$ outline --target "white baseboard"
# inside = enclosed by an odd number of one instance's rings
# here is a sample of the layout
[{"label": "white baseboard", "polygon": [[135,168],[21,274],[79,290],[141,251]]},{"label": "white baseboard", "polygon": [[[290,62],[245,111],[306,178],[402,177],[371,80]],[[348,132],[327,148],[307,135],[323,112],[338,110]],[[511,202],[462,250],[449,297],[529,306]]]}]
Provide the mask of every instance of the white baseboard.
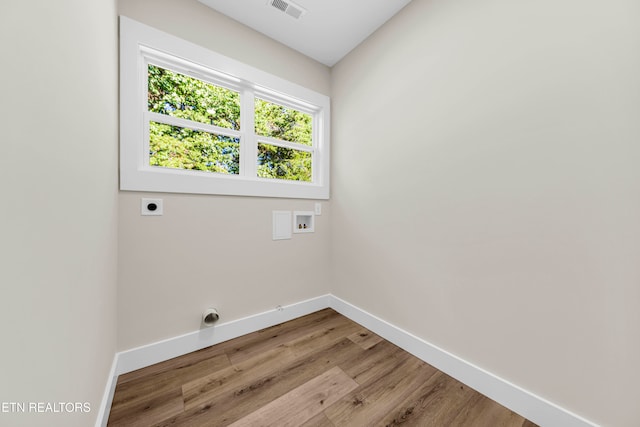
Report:
[{"label": "white baseboard", "polygon": [[147,345],[124,351],[117,354],[118,361],[115,375],[119,375],[129,372],[220,343],[253,332],[291,320],[329,307],[329,301],[330,295],[325,295],[307,300],[229,322],[216,324],[212,327],[205,328],[183,335]]},{"label": "white baseboard", "polygon": [[522,416],[543,427],[597,427],[597,425],[503,379],[456,356],[353,305],[331,294],[330,303],[331,308],[438,369]]},{"label": "white baseboard", "polygon": [[331,308],[463,383],[537,424],[543,427],[597,427],[597,425],[466,361],[335,296],[329,294],[283,307],[225,323],[217,324],[212,327],[118,353],[115,356],[112,379],[107,385],[106,395],[95,427],[105,427],[107,422],[117,376],[213,345],[327,308]]},{"label": "white baseboard", "polygon": [[117,353],[114,357],[101,403],[97,417],[95,427],[106,427],[108,420],[116,386],[117,378],[116,369],[118,362],[118,357]]}]

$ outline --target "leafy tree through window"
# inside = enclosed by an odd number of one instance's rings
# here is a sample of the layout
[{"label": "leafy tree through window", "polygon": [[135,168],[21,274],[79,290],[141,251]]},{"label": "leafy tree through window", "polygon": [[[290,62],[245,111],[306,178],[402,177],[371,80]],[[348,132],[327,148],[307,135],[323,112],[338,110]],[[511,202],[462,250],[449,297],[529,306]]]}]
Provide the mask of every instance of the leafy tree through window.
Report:
[{"label": "leafy tree through window", "polygon": [[[222,133],[226,129],[241,131],[241,102],[239,92],[216,85],[151,64],[148,67],[148,112],[190,121],[195,128],[181,127],[173,124],[149,121],[149,165],[154,166],[229,174],[240,174],[240,137]],[[308,182],[312,182],[312,115],[304,112],[255,97],[254,115],[255,133],[258,137],[257,152],[257,177],[270,178]],[[209,125],[210,129],[198,129],[198,124]]]},{"label": "leafy tree through window", "polygon": [[[271,138],[264,142],[258,136],[258,177],[273,178],[309,182],[312,178],[312,159],[311,152],[306,151],[312,144],[312,116],[297,110],[255,98],[255,131],[257,135]],[[282,144],[288,142],[294,144]]]},{"label": "leafy tree through window", "polygon": [[328,97],[288,81],[121,16],[120,59],[121,72],[120,123],[120,185],[122,190],[271,197],[312,198],[328,199],[329,195],[330,123],[330,101]]},{"label": "leafy tree through window", "polygon": [[[148,65],[148,111],[225,129],[240,130],[240,96],[237,92],[153,65]],[[155,166],[233,174],[239,174],[239,138],[230,136],[150,121],[149,126],[149,135],[150,165]]]}]

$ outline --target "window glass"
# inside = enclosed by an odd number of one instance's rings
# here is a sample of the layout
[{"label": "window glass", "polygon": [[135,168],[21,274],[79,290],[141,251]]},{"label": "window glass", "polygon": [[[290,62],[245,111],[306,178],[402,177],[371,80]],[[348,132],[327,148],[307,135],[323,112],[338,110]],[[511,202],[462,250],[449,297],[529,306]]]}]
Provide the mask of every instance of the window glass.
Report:
[{"label": "window glass", "polygon": [[149,137],[150,165],[171,168],[206,171],[227,174],[239,174],[239,138],[220,135],[151,121],[149,125]]},{"label": "window glass", "polygon": [[206,82],[153,65],[148,65],[148,111],[168,115],[175,117],[235,130],[240,130],[240,96],[238,92],[211,84]]},{"label": "window glass", "polygon": [[310,146],[312,145],[312,115],[297,110],[266,101],[256,97],[255,102],[255,132],[257,135],[269,137]]},{"label": "window glass", "polygon": [[330,100],[327,96],[194,44],[121,16],[120,29],[120,189],[126,191],[141,191],[312,199],[327,199],[330,195]]},{"label": "window glass", "polygon": [[258,176],[262,178],[271,178],[296,181],[312,182],[312,156],[310,152],[292,149],[259,142],[258,145],[258,166],[257,168]]}]

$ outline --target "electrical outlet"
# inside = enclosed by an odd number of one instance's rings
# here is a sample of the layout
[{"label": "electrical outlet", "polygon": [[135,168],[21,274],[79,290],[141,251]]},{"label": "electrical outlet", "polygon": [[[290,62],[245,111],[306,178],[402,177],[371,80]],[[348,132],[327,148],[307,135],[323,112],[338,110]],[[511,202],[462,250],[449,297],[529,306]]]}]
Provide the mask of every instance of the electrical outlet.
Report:
[{"label": "electrical outlet", "polygon": [[163,199],[141,198],[141,215],[146,216],[159,216],[163,215]]}]

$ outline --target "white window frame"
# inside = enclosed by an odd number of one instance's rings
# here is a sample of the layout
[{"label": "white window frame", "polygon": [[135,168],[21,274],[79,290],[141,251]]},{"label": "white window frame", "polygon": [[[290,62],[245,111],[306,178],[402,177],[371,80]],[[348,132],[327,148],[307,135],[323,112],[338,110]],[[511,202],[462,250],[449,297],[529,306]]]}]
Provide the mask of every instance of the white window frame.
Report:
[{"label": "white window frame", "polygon": [[[130,19],[121,15],[120,20],[120,190],[139,191],[318,199],[329,199],[330,121],[330,99],[326,96]],[[147,112],[147,67],[149,63],[200,79],[239,92],[241,96],[241,131],[219,128],[211,125],[190,123],[178,118]],[[235,175],[149,166],[149,119],[158,119],[164,123],[240,138],[240,174]],[[253,112],[256,97],[307,113],[313,116],[312,136],[313,146],[308,146],[255,135]],[[306,182],[257,177],[258,141],[312,153],[312,182]]]}]

